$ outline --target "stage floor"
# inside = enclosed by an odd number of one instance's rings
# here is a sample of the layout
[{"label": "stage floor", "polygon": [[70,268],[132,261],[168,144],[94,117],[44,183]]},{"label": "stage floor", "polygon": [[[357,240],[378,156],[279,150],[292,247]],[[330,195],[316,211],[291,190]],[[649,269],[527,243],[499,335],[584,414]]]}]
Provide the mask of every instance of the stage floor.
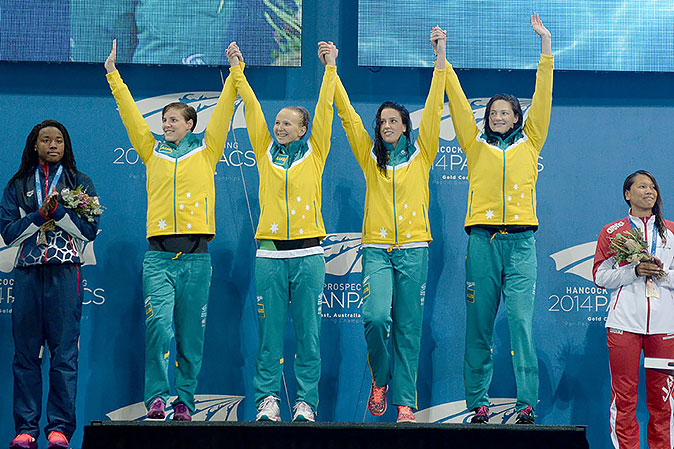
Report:
[{"label": "stage floor", "polygon": [[589,447],[586,437],[586,426],[474,424],[463,424],[332,423],[202,422],[181,423],[138,421],[94,421],[84,428],[83,449],[128,449],[132,448],[155,449],[233,448],[258,449],[367,449],[422,449],[463,448],[584,449]]}]

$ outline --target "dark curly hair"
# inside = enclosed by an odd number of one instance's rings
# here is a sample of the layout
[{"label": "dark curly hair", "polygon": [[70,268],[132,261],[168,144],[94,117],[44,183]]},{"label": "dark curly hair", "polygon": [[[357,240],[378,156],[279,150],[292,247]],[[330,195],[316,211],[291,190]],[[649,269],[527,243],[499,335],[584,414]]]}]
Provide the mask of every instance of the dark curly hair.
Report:
[{"label": "dark curly hair", "polygon": [[388,151],[385,146],[380,132],[381,124],[381,114],[384,109],[393,109],[399,112],[403,123],[406,129],[403,133],[406,137],[409,145],[411,142],[411,132],[412,126],[409,112],[404,106],[392,101],[387,101],[381,104],[376,114],[375,123],[375,137],[374,148],[377,161],[377,166],[383,175],[387,177],[387,164],[389,161],[389,156]]}]

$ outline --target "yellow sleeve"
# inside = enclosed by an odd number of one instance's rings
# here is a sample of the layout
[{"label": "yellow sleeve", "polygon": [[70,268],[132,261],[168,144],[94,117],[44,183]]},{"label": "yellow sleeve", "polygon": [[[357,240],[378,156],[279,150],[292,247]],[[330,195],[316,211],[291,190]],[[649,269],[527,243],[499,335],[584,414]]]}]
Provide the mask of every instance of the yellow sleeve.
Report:
[{"label": "yellow sleeve", "polygon": [[222,157],[229,127],[234,110],[234,103],[237,96],[231,74],[226,80],[215,107],[212,113],[205,131],[204,140],[206,144],[206,149],[211,159],[212,166],[215,167],[217,163]]},{"label": "yellow sleeve", "polygon": [[118,70],[113,72],[105,75],[107,79],[113,95],[116,101],[119,110],[120,116],[127,131],[128,136],[131,143],[143,162],[147,161],[151,155],[155,145],[156,141],[147,124],[139,110],[127,86],[122,80]]},{"label": "yellow sleeve", "polygon": [[336,66],[331,66],[327,65],[325,70],[314,115],[311,131],[310,139],[312,146],[321,157],[325,163],[330,147],[331,136],[333,117],[333,102],[336,78]]},{"label": "yellow sleeve", "polygon": [[334,98],[336,107],[352,151],[363,171],[366,169],[366,162],[372,147],[372,140],[365,129],[360,117],[350,103],[347,93],[339,77],[337,75]]},{"label": "yellow sleeve", "polygon": [[475,139],[479,132],[472,109],[461,86],[457,76],[451,65],[446,61],[446,70],[445,85],[451,118],[458,142],[465,153],[470,145]]},{"label": "yellow sleeve", "polygon": [[248,133],[256,158],[261,158],[271,142],[271,138],[261,106],[243,73],[243,69],[240,64],[230,68],[230,75],[228,78],[232,77],[236,90],[243,100],[245,107],[245,117]]},{"label": "yellow sleeve", "polygon": [[421,152],[429,167],[432,165],[438,150],[441,119],[444,105],[444,93],[445,75],[446,69],[434,69],[432,80],[427,99],[422,114],[417,142],[418,142]]},{"label": "yellow sleeve", "polygon": [[546,55],[542,54],[537,69],[535,89],[527,119],[524,125],[524,132],[530,140],[536,149],[540,152],[547,137],[551,111],[554,57],[551,55]]}]

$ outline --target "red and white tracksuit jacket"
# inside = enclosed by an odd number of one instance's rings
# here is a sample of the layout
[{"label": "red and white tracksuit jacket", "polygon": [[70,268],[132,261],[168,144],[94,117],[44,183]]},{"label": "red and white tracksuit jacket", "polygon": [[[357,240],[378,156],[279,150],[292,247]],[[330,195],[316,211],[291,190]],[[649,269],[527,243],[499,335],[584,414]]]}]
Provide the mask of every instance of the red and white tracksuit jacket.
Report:
[{"label": "red and white tracksuit jacket", "polygon": [[[631,215],[604,226],[600,233],[594,258],[593,271],[594,280],[597,285],[611,290],[611,298],[606,325],[611,379],[610,431],[614,448],[640,448],[638,424],[636,418],[638,376],[641,351],[647,357],[674,358],[674,222],[665,220],[666,230],[665,240],[661,238],[655,226],[655,216],[644,218],[635,217]],[[646,373],[647,405],[650,416],[648,427],[648,441],[650,449],[672,449],[674,442],[673,396],[674,377],[649,369]],[[611,237],[638,228],[646,238],[649,251],[662,261],[666,275],[664,279],[655,281],[660,298],[646,297],[646,277],[636,275],[635,269],[637,262],[618,264],[609,248]]]}]

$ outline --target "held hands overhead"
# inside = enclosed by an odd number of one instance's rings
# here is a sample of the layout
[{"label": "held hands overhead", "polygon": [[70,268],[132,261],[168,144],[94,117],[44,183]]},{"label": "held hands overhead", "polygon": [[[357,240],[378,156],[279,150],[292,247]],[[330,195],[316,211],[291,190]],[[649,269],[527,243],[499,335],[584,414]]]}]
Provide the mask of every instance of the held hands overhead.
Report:
[{"label": "held hands overhead", "polygon": [[442,30],[437,24],[436,26],[432,27],[430,34],[430,41],[432,45],[433,51],[436,56],[436,69],[445,69],[446,51],[446,30]]},{"label": "held hands overhead", "polygon": [[321,40],[318,44],[318,49],[317,51],[319,59],[324,66],[328,65],[335,66],[336,64],[336,59],[338,55],[338,49],[332,41],[325,42]]},{"label": "held hands overhead", "polygon": [[226,54],[230,65],[232,67],[236,66],[244,62],[242,54],[236,42],[231,42],[226,50]]},{"label": "held hands overhead", "polygon": [[[437,25],[431,28],[430,39],[432,45],[433,51],[437,58],[436,67],[441,69],[445,67],[446,41],[446,30],[443,30]],[[534,12],[531,16],[531,25],[533,30],[541,37],[542,47],[541,53],[548,55],[552,55],[551,46],[551,33],[543,24],[538,14]],[[319,59],[323,65],[336,65],[336,61],[338,54],[338,50],[332,41],[320,41],[318,44],[318,55]],[[226,53],[230,66],[235,66],[243,62],[243,56],[236,42],[231,42],[226,50]],[[116,39],[113,39],[112,48],[110,53],[104,64],[105,70],[109,73],[116,71]]]}]

